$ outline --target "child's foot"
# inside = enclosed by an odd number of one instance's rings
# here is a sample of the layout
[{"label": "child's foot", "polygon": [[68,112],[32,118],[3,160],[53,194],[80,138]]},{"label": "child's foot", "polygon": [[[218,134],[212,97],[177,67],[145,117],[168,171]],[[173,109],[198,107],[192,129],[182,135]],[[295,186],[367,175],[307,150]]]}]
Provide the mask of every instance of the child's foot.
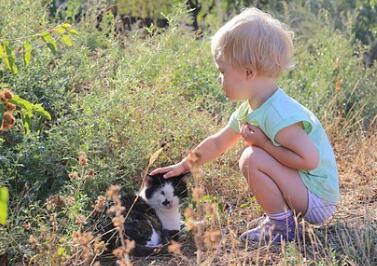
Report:
[{"label": "child's foot", "polygon": [[293,216],[291,216],[283,220],[275,220],[270,218],[267,216],[257,227],[247,231],[243,233],[240,237],[240,241],[245,242],[243,241],[248,241],[252,245],[260,243],[266,243],[280,244],[282,240],[287,241],[293,241],[295,237],[296,229],[296,223]]}]

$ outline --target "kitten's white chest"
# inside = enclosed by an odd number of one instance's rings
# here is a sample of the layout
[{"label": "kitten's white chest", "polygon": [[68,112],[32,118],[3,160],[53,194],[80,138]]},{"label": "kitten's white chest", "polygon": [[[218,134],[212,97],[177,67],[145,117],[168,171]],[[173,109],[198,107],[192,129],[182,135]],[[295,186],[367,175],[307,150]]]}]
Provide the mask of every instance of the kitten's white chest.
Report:
[{"label": "kitten's white chest", "polygon": [[158,232],[153,228],[152,230],[152,234],[149,241],[146,244],[146,246],[150,247],[154,247],[159,246],[161,242],[161,238]]},{"label": "kitten's white chest", "polygon": [[171,230],[180,230],[182,225],[181,216],[179,210],[179,208],[173,208],[169,210],[162,210],[158,209],[157,208],[156,213],[160,220],[164,229]]}]

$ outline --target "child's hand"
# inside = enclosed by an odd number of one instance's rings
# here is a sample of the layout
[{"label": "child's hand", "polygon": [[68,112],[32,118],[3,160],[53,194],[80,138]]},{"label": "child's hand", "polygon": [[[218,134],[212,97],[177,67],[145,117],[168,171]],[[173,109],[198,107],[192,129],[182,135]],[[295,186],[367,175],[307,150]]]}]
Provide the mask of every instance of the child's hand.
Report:
[{"label": "child's hand", "polygon": [[181,161],[181,162],[174,165],[169,166],[155,169],[149,174],[153,175],[161,173],[166,173],[162,176],[167,179],[172,177],[180,175],[188,172],[189,170],[189,168],[185,160]]},{"label": "child's hand", "polygon": [[241,135],[246,143],[249,145],[263,147],[264,145],[268,140],[267,136],[264,133],[260,128],[249,124],[245,124],[242,129],[241,131]]}]

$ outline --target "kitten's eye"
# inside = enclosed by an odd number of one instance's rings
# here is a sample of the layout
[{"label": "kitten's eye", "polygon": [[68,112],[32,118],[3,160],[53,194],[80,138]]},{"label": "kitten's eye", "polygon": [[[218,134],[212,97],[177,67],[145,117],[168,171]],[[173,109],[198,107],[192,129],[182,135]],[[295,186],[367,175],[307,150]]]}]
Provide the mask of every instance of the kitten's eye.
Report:
[{"label": "kitten's eye", "polygon": [[161,191],[161,194],[164,195],[165,195],[164,191]]}]

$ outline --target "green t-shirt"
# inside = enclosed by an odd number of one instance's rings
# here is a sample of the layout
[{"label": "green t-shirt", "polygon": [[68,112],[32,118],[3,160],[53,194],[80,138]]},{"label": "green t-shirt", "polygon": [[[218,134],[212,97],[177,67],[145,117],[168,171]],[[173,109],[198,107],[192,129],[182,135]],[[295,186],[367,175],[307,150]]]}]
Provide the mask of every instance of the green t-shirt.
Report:
[{"label": "green t-shirt", "polygon": [[302,122],[303,128],[315,145],[319,153],[320,161],[318,167],[312,170],[298,170],[299,174],[308,190],[323,199],[336,204],[340,199],[338,175],[335,156],[331,145],[324,129],[319,121],[314,114],[295,100],[288,96],[280,87],[277,91],[259,107],[253,111],[247,101],[241,104],[231,116],[228,125],[237,132],[240,132],[241,127],[247,122],[248,123],[257,126],[265,133],[275,146],[280,146],[275,139],[277,133],[282,129],[298,122]]}]

